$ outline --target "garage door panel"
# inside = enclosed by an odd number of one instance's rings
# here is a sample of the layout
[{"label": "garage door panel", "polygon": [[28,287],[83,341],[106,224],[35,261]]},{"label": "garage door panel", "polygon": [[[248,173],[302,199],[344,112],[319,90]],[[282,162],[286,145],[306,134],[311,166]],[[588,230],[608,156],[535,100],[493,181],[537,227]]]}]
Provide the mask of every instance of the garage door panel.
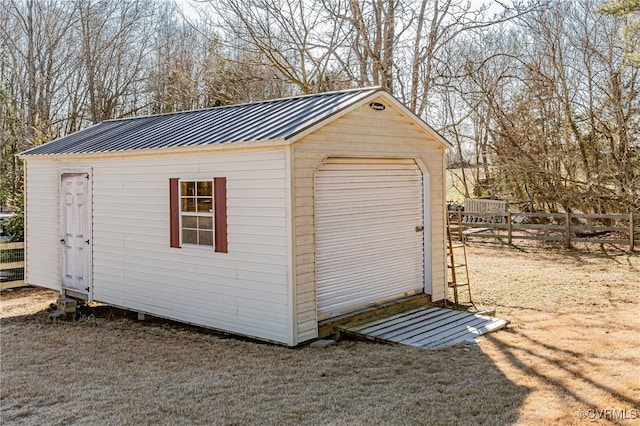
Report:
[{"label": "garage door panel", "polygon": [[[357,204],[353,201],[353,197],[345,198],[343,202],[345,204],[337,209],[333,210],[333,215],[342,214],[367,214],[374,215],[374,217],[381,217],[378,211],[384,208],[397,212],[401,212],[405,210],[420,213],[421,209],[416,208],[415,206],[404,204],[402,198],[390,198],[392,199],[383,198],[385,194],[381,194],[377,201],[375,198],[367,200],[363,200]],[[321,207],[331,208],[330,202],[321,203],[316,203],[316,207]],[[406,194],[405,197],[410,198],[417,197],[417,194]],[[340,200],[333,200],[336,202],[340,202]],[[389,216],[383,216],[383,218],[387,218]]]},{"label": "garage door panel", "polygon": [[[412,167],[415,163],[411,164],[391,164],[387,165],[381,164],[371,164],[370,166],[365,164],[355,164],[333,165],[327,163],[323,164],[323,177],[335,174],[339,174],[342,176],[353,176],[362,175],[367,173],[381,176],[393,174],[414,175],[418,175],[420,172],[410,168],[406,168],[405,166]],[[333,159],[329,159],[328,161],[333,161]]]},{"label": "garage door panel", "polygon": [[[359,278],[354,272],[362,272],[357,268],[353,269],[341,268],[337,268],[335,275],[324,283],[326,290],[331,290],[330,298],[335,294],[342,293],[349,294],[353,293],[353,287],[360,286],[368,286],[372,279],[361,274]],[[400,281],[409,277],[419,278],[421,275],[421,265],[405,265],[399,264],[394,267],[388,268],[381,270],[372,269],[373,272],[385,273],[389,272],[402,279],[385,279],[386,282]],[[349,287],[342,284],[346,278],[350,283]],[[367,293],[373,292],[376,288],[369,288]],[[407,272],[407,267],[412,268]]]},{"label": "garage door panel", "polygon": [[[379,256],[369,255],[361,255],[348,262],[337,260],[330,262],[322,263],[317,266],[322,267],[331,268],[332,272],[331,275],[320,275],[327,283],[340,277],[341,271],[345,271],[344,280],[348,281],[349,285],[361,276],[363,276],[370,280],[377,279],[376,274],[388,278],[392,272],[397,269],[402,273],[408,272],[412,268],[417,266],[421,268],[422,265],[416,262],[406,261],[401,258],[383,258]],[[369,266],[376,262],[381,263],[379,267]],[[348,276],[349,271],[352,271],[352,277]],[[359,276],[358,272],[363,272]],[[355,263],[360,261],[360,264]]]},{"label": "garage door panel", "polygon": [[328,208],[331,203],[339,202],[344,203],[335,209],[340,210],[345,210],[351,207],[356,207],[365,205],[374,206],[390,205],[405,206],[414,206],[406,203],[406,199],[410,197],[415,197],[421,195],[412,192],[394,191],[394,193],[382,192],[373,195],[368,198],[360,197],[357,199],[358,203],[356,204],[353,198],[358,195],[356,191],[352,194],[345,194],[341,197],[337,197],[325,200],[321,199],[316,200],[316,206],[322,206],[327,205]]},{"label": "garage door panel", "polygon": [[318,317],[322,319],[395,297],[422,292],[424,284],[424,237],[422,232],[416,232],[416,226],[423,226],[423,195],[422,174],[413,160],[386,160],[381,164],[360,159],[339,159],[339,163],[333,163],[331,159],[315,175],[316,268]]},{"label": "garage door panel", "polygon": [[[355,306],[362,307],[363,302],[355,303],[356,298],[366,302],[367,305],[376,303],[383,300],[387,301],[390,296],[397,296],[401,297],[418,293],[420,291],[413,289],[406,289],[403,284],[404,280],[396,280],[394,281],[386,281],[378,283],[372,283],[371,287],[368,292],[360,292],[348,291],[343,288],[336,288],[332,294],[330,299],[323,300],[322,298],[319,299],[320,303],[332,303],[337,311],[343,303],[351,306]],[[376,284],[384,284],[384,286]]]},{"label": "garage door panel", "polygon": [[[408,244],[402,239],[397,238],[393,239],[376,239],[372,237],[368,239],[351,240],[347,242],[340,240],[334,240],[329,244],[322,242],[316,246],[327,253],[317,260],[317,265],[323,265],[324,260],[331,263],[340,262],[348,263],[354,260],[360,260],[364,257],[369,256],[373,256],[380,259],[388,260],[387,264],[396,259],[409,259],[413,260],[415,251],[420,249],[420,244]],[[331,250],[332,245],[341,245],[341,251]],[[367,244],[374,244],[378,247],[362,247]],[[343,253],[348,251],[352,251],[348,256]],[[366,263],[364,267],[370,267]]]},{"label": "garage door panel", "polygon": [[409,222],[414,223],[416,215],[421,214],[421,210],[413,208],[399,208],[395,206],[387,206],[386,210],[389,216],[385,217],[381,217],[380,213],[377,211],[379,206],[367,208],[368,207],[359,206],[349,210],[339,211],[335,211],[326,216],[328,226],[329,225],[339,226],[339,223],[333,219],[341,219],[342,223],[346,223],[348,221],[352,221],[351,225],[358,228],[353,228],[351,232],[355,232],[361,228],[366,228],[370,223],[388,224],[390,225],[396,221],[391,222],[390,219],[391,216],[399,222]]},{"label": "garage door panel", "polygon": [[[328,188],[335,189],[341,189],[347,191],[354,191],[358,189],[368,189],[373,191],[377,188],[371,188],[370,184],[373,183],[384,184],[386,188],[403,188],[403,182],[420,182],[420,177],[409,176],[401,181],[390,181],[394,178],[402,178],[403,176],[399,175],[377,176],[357,175],[359,176],[343,176],[337,174],[330,179],[326,178],[316,179],[316,183],[327,185]],[[343,179],[350,179],[347,181],[334,181],[338,178]]]},{"label": "garage door panel", "polygon": [[[329,219],[340,216],[348,218],[356,216],[359,219],[364,220],[368,218],[378,221],[390,223],[397,220],[390,221],[391,218],[402,220],[411,221],[415,220],[416,215],[421,214],[422,210],[417,207],[399,203],[378,203],[374,201],[366,202],[362,204],[350,200],[343,202],[346,204],[338,208],[333,208],[330,203],[321,204],[317,203],[315,207],[318,209],[328,210],[323,219]],[[411,198],[417,198],[417,195],[407,195]],[[386,215],[379,211],[384,208]],[[366,227],[365,222],[360,227]]]},{"label": "garage door panel", "polygon": [[[350,225],[357,226],[358,217],[354,215],[344,215],[341,217],[331,217],[326,229],[323,229],[322,233],[317,234],[328,241],[337,240],[347,240],[351,238],[383,238],[389,235],[401,238],[399,234],[407,236],[411,236],[415,231],[415,223],[413,219],[405,220],[404,214],[398,222],[391,222],[362,215],[365,226],[344,230]],[[414,212],[415,216],[420,212]]]}]

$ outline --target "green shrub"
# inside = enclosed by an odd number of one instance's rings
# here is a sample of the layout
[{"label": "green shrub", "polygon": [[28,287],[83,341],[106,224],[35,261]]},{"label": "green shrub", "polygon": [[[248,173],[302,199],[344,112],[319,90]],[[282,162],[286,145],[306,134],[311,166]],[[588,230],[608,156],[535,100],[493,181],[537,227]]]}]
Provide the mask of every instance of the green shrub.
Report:
[{"label": "green shrub", "polygon": [[4,223],[4,232],[8,237],[10,242],[15,242],[24,241],[24,193],[21,193],[16,199],[14,203],[14,215],[7,219]]}]

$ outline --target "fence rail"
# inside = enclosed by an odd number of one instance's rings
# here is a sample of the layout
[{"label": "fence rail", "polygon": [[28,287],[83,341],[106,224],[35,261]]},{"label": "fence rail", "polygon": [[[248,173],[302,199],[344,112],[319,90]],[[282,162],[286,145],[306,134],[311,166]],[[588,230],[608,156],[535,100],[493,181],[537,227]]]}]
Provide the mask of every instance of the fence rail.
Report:
[{"label": "fence rail", "polygon": [[[474,211],[449,211],[453,215],[459,215],[460,223],[465,224],[465,233],[480,237],[500,239],[506,238],[510,245],[515,239],[548,241],[555,242],[564,242],[566,247],[571,247],[573,243],[578,242],[601,243],[629,245],[629,249],[633,252],[640,241],[640,216],[632,213],[626,214],[585,214],[568,212],[564,213],[514,212],[475,212]],[[464,216],[475,218],[474,223],[465,223]],[[507,234],[501,233],[495,231],[503,231]]]},{"label": "fence rail", "polygon": [[0,289],[7,289],[25,286],[24,279],[24,242],[15,242],[13,243],[0,243]]}]

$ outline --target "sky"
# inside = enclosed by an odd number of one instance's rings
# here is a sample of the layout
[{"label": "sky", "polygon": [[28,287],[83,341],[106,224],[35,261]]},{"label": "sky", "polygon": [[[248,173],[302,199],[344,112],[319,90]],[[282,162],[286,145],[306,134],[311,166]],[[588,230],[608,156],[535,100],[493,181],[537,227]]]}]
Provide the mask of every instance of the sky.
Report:
[{"label": "sky", "polygon": [[[195,10],[191,5],[204,2],[206,1],[200,0],[172,0],[179,5],[187,17],[193,17],[197,16],[197,12]],[[483,5],[490,5],[489,12],[492,13],[497,13],[501,11],[502,7],[499,1],[491,0],[462,0],[467,1],[475,8],[479,8]],[[507,4],[511,1],[506,0]],[[419,0],[415,0],[416,2]],[[502,1],[503,3],[506,1]]]}]

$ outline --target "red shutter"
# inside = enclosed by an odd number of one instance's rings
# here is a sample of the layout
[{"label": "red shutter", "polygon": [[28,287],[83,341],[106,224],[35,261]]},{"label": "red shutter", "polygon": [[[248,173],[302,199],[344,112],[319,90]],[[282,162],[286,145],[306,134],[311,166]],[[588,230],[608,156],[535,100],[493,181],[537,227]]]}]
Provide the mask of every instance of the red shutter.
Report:
[{"label": "red shutter", "polygon": [[169,178],[169,195],[170,225],[170,247],[176,248],[180,248],[180,220],[179,197],[179,178]]},{"label": "red shutter", "polygon": [[215,252],[228,253],[227,234],[227,200],[226,177],[216,177],[214,180],[214,199],[215,221]]}]

